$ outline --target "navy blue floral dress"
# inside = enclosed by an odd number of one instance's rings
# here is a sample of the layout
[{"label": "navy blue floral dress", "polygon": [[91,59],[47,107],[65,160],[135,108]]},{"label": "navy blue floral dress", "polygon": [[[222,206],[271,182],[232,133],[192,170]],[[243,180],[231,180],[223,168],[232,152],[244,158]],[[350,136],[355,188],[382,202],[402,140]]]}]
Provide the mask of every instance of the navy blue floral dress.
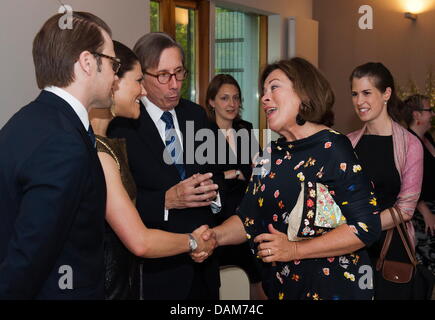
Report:
[{"label": "navy blue floral dress", "polygon": [[[327,187],[335,202],[341,210],[342,217],[359,239],[367,245],[377,240],[381,231],[381,224],[377,209],[375,196],[347,137],[331,129],[325,129],[309,137],[291,142],[281,141],[273,142],[266,154],[254,170],[244,198],[239,208],[238,213],[244,225],[253,253],[256,254],[257,246],[253,241],[256,236],[267,231],[268,224],[272,224],[275,229],[287,234],[288,223],[304,183],[308,186],[299,234],[302,238],[319,236],[331,230],[326,223],[321,227],[315,226],[312,207],[317,203],[309,197],[315,195],[315,189],[310,188],[318,182]],[[263,284],[270,299],[315,299],[373,299],[371,264],[365,248],[355,252],[341,256],[264,264]]]}]

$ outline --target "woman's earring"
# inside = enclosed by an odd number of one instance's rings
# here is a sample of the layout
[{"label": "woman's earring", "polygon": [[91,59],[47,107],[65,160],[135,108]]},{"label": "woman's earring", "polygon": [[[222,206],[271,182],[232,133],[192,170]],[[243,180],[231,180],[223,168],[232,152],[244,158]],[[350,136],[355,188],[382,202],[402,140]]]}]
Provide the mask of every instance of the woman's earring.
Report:
[{"label": "woman's earring", "polygon": [[117,117],[116,116],[115,109],[115,103],[114,94],[112,91],[112,103],[110,107],[110,112],[113,118]]},{"label": "woman's earring", "polygon": [[296,123],[300,126],[304,125],[306,122],[306,120],[305,120],[298,114],[296,118]]},{"label": "woman's earring", "polygon": [[[306,122],[306,120],[298,113],[297,117],[296,118],[296,123],[300,126],[304,125]],[[301,110],[299,111],[305,111],[308,107],[306,103],[304,102],[302,102],[299,109]]]}]

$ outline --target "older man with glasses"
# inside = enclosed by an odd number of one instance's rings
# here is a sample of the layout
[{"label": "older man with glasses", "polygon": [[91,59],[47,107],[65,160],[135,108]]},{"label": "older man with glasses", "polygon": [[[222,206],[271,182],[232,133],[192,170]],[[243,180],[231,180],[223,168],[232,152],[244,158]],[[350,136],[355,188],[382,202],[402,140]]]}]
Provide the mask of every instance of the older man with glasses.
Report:
[{"label": "older man with glasses", "polygon": [[[108,133],[113,137],[121,137],[126,139],[130,167],[138,189],[137,208],[144,222],[147,226],[173,232],[189,233],[200,225],[207,224],[210,228],[216,225],[216,214],[220,208],[218,193],[218,168],[209,162],[202,166],[195,158],[191,164],[186,159],[186,153],[191,157],[202,141],[186,140],[187,126],[192,125],[195,133],[210,126],[204,110],[198,105],[180,97],[181,87],[188,73],[184,65],[184,52],[180,45],[165,33],[150,33],[137,40],[134,50],[140,60],[144,76],[143,85],[148,94],[141,99],[141,114],[139,120],[115,119],[112,123]],[[218,299],[219,279],[218,264],[213,256],[202,263],[195,263],[186,253],[174,257],[141,261],[141,277],[138,282],[143,291],[140,295],[145,299]],[[195,250],[197,238],[191,237],[189,243],[191,251]]]}]

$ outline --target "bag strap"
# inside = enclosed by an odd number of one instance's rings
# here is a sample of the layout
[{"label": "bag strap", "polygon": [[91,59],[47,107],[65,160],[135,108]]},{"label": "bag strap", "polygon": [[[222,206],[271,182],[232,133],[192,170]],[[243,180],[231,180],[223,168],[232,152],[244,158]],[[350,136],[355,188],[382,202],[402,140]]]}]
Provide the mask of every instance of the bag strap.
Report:
[{"label": "bag strap", "polygon": [[385,239],[383,245],[380,255],[380,256],[376,264],[376,269],[377,271],[381,270],[382,267],[387,253],[391,243],[394,228],[387,231]]},{"label": "bag strap", "polygon": [[[411,263],[415,266],[417,265],[417,262],[414,248],[411,247],[411,243],[407,228],[399,209],[394,207],[393,208],[389,208],[389,211],[392,217],[397,230],[398,230],[400,237],[406,251]],[[399,217],[400,221],[401,222],[398,222],[396,216],[396,212]],[[400,227],[401,224],[403,227],[403,231]]]}]

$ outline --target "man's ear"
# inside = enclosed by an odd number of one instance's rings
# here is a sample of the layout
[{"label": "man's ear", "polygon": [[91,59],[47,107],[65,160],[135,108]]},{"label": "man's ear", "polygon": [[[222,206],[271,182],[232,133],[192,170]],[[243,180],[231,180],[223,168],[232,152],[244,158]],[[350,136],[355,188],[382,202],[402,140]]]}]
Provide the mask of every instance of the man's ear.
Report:
[{"label": "man's ear", "polygon": [[82,71],[88,75],[92,75],[91,74],[93,67],[93,66],[96,62],[96,60],[93,54],[92,54],[88,51],[83,51],[80,55],[78,61],[77,60],[78,65]]}]

